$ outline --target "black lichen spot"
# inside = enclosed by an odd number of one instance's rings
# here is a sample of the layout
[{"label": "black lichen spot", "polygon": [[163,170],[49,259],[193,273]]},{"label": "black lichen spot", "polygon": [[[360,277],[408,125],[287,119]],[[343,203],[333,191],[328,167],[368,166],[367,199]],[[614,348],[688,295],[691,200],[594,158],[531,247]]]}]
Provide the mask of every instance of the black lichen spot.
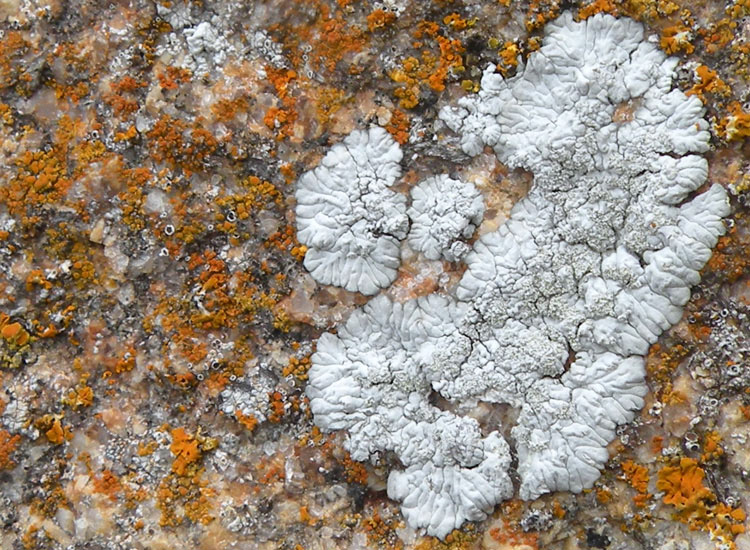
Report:
[{"label": "black lichen spot", "polygon": [[608,547],[611,541],[606,535],[598,533],[591,529],[587,529],[586,534],[586,543],[589,548],[595,548],[604,549]]}]

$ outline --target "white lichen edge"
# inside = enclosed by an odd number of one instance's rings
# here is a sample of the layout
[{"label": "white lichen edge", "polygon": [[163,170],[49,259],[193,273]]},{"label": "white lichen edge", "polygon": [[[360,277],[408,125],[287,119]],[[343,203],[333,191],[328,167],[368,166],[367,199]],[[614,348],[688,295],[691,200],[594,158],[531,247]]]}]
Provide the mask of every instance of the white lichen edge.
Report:
[{"label": "white lichen edge", "polygon": [[[337,335],[323,334],[312,360],[307,391],[316,423],[325,430],[347,430],[347,447],[355,459],[378,461],[383,451],[395,452],[405,470],[389,474],[388,495],[400,501],[408,523],[441,538],[468,519],[480,519],[513,491],[507,472],[511,455],[497,425],[480,427],[474,419],[458,415],[460,408],[481,401],[509,404],[522,410],[511,433],[516,445],[521,498],[530,499],[551,491],[591,488],[608,458],[607,445],[614,439],[616,427],[632,420],[643,405],[646,392],[644,356],[660,334],[680,320],[683,308],[724,227],[722,219],[730,213],[726,193],[718,184],[693,197],[707,178],[707,162],[696,154],[707,151],[709,135],[700,100],[671,87],[676,62],[644,40],[640,23],[601,14],[577,23],[568,12],[546,26],[544,43],[513,78],[503,79],[491,65],[485,72],[480,93],[460,99],[458,108],[442,110],[440,117],[461,136],[463,151],[473,156],[489,145],[508,167],[532,171],[535,181],[527,196],[516,204],[507,223],[475,243],[454,299],[432,295],[398,304],[380,295],[353,315]],[[445,411],[431,404],[435,392],[452,405]]]},{"label": "white lichen edge", "polygon": [[423,253],[427,259],[437,260],[442,257],[451,262],[460,261],[471,248],[461,239],[469,239],[481,222],[484,214],[484,201],[481,193],[473,184],[453,179],[443,174],[425,179],[410,190],[412,202],[407,212],[411,221],[411,226],[407,241],[412,248]]},{"label": "white lichen edge", "polygon": [[406,215],[406,197],[389,189],[400,176],[402,153],[398,144],[383,128],[373,127],[368,130],[351,132],[341,143],[335,144],[316,168],[302,175],[297,184],[296,197],[297,239],[309,248],[303,264],[317,282],[371,295],[388,286],[395,280],[400,262],[400,242],[408,232],[408,219]]}]

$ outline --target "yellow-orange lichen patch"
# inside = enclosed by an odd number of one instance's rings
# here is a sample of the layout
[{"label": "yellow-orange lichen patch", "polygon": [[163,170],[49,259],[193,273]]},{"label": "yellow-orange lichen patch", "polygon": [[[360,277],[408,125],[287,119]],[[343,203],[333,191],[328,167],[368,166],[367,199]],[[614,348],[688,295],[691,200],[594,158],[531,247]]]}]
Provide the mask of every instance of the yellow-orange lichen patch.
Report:
[{"label": "yellow-orange lichen patch", "polygon": [[743,109],[739,102],[732,102],[728,109],[729,113],[727,117],[720,122],[719,129],[720,134],[728,141],[736,141],[744,139],[750,136],[750,114]]},{"label": "yellow-orange lichen patch", "polygon": [[638,507],[644,507],[651,495],[648,492],[648,486],[650,477],[648,470],[645,466],[639,465],[630,460],[623,462],[621,466],[623,473],[625,479],[628,483],[638,494],[633,497],[634,504]]},{"label": "yellow-orange lichen patch", "polygon": [[0,313],[0,338],[13,350],[26,346],[30,341],[30,336],[19,321],[11,322],[10,317],[4,313]]},{"label": "yellow-orange lichen patch", "polygon": [[579,9],[578,16],[579,20],[584,20],[598,13],[606,13],[616,15],[619,13],[616,4],[611,0],[596,0],[591,3],[584,6]]},{"label": "yellow-orange lichen patch", "polygon": [[403,111],[399,109],[392,109],[391,116],[389,121],[385,128],[399,144],[403,145],[408,141],[409,137],[411,123],[407,114]]},{"label": "yellow-orange lichen patch", "polygon": [[13,163],[16,168],[16,173],[6,185],[0,186],[0,203],[5,204],[11,214],[22,215],[26,213],[28,209],[45,204],[55,203],[61,201],[71,184],[70,180],[67,175],[62,152],[54,148],[48,151],[26,151],[16,158]]},{"label": "yellow-orange lichen patch", "polygon": [[392,518],[385,519],[381,515],[379,510],[375,509],[372,514],[364,519],[363,525],[368,541],[376,547],[381,548],[386,548],[392,550],[403,550],[403,543],[396,533],[396,529],[402,527],[403,523],[399,520]]},{"label": "yellow-orange lichen patch", "polygon": [[713,498],[712,492],[702,484],[705,476],[705,472],[694,459],[684,457],[672,465],[664,466],[659,472],[657,482],[657,489],[664,492],[663,502],[674,506],[680,510],[693,510],[700,506],[701,501]]},{"label": "yellow-orange lichen patch", "polygon": [[[311,65],[316,69],[325,69],[331,73],[349,56],[361,51],[367,43],[367,35],[365,31],[356,26],[350,26],[340,10],[332,11],[330,6],[322,0],[314,0],[306,4],[315,16],[314,20],[295,26],[275,25],[270,28],[274,32],[282,32],[284,47],[291,52],[296,52],[291,55],[291,61],[295,67],[301,67],[304,63],[302,55],[302,45],[306,44],[310,46],[307,56]],[[349,65],[349,72],[357,73],[360,69],[354,65]]]},{"label": "yellow-orange lichen patch", "polygon": [[682,52],[689,54],[693,53],[694,47],[691,42],[693,37],[691,29],[680,23],[675,25],[665,28],[662,33],[660,40],[660,46],[666,53],[671,55]]},{"label": "yellow-orange lichen patch", "polygon": [[12,453],[16,450],[21,440],[20,436],[16,434],[12,435],[6,430],[0,430],[0,470],[7,470],[11,469],[15,466],[15,462],[11,458]]},{"label": "yellow-orange lichen patch", "polygon": [[243,414],[241,410],[237,409],[235,412],[235,417],[248,431],[253,432],[258,424],[258,419],[252,414]]},{"label": "yellow-orange lichen patch", "polygon": [[61,416],[51,415],[48,414],[38,419],[34,423],[35,427],[41,431],[43,431],[48,441],[56,445],[60,445],[69,440],[72,439],[73,435],[68,427],[62,425]]},{"label": "yellow-orange lichen patch", "polygon": [[392,12],[381,9],[377,9],[368,14],[366,19],[368,29],[371,33],[383,29],[394,22],[396,19],[396,15]]},{"label": "yellow-orange lichen patch", "polygon": [[718,76],[717,72],[712,70],[705,65],[699,65],[695,70],[697,81],[685,95],[697,95],[701,100],[705,102],[705,94],[711,94],[716,96],[727,97],[731,94],[731,90],[727,84]]},{"label": "yellow-orange lichen patch", "polygon": [[745,512],[739,508],[733,508],[718,501],[715,494],[704,484],[705,472],[694,459],[683,457],[664,467],[658,472],[657,489],[664,492],[663,502],[674,506],[677,511],[675,518],[685,522],[692,529],[708,532],[715,538],[726,544],[728,548],[734,549],[734,536],[744,532]]},{"label": "yellow-orange lichen patch", "polygon": [[457,74],[465,71],[462,54],[465,50],[460,40],[445,36],[437,23],[429,21],[422,21],[417,26],[413,36],[418,40],[412,44],[416,48],[423,48],[425,39],[437,42],[439,50],[439,55],[428,49],[421,50],[421,58],[411,56],[402,60],[401,67],[394,70],[389,73],[390,78],[399,85],[393,93],[399,100],[399,106],[404,109],[414,108],[419,102],[421,87],[425,86],[437,92],[442,92],[445,88],[446,78],[452,73]]},{"label": "yellow-orange lichen patch", "polygon": [[171,430],[172,442],[170,446],[170,450],[175,457],[172,466],[172,471],[178,475],[186,475],[189,466],[196,463],[201,457],[201,452],[197,439],[192,435],[186,432],[182,427]]},{"label": "yellow-orange lichen patch", "polygon": [[92,480],[94,488],[94,492],[106,495],[110,500],[115,501],[122,490],[122,485],[116,475],[110,470],[104,470],[100,475],[94,476]]}]

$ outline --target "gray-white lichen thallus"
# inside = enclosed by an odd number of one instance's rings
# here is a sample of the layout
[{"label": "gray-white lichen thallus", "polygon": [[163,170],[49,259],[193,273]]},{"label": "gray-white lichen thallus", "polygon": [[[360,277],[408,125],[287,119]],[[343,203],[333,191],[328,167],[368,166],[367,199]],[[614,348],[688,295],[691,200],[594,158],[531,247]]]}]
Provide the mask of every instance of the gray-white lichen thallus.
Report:
[{"label": "gray-white lichen thallus", "polygon": [[[323,334],[312,360],[307,391],[316,422],[325,430],[347,430],[347,446],[356,460],[378,460],[384,450],[394,452],[404,467],[390,472],[387,494],[400,501],[407,522],[441,538],[468,519],[481,519],[512,492],[509,449],[498,425],[481,428],[475,419],[459,414],[479,401],[508,404],[521,410],[511,432],[517,453],[521,497],[528,500],[550,491],[591,488],[608,458],[606,447],[614,438],[616,426],[629,422],[642,407],[646,391],[644,357],[653,341],[681,318],[682,310],[724,227],[722,219],[730,212],[725,191],[717,184],[694,196],[707,179],[707,162],[699,155],[708,149],[709,132],[700,101],[671,86],[676,63],[644,38],[640,23],[601,14],[577,23],[569,12],[546,26],[543,46],[508,80],[488,66],[478,94],[460,99],[457,107],[442,110],[439,117],[459,135],[464,153],[474,156],[489,145],[506,166],[532,171],[535,181],[527,196],[514,206],[508,223],[477,241],[465,259],[468,267],[452,297],[432,295],[397,305],[381,295],[353,314],[337,335]],[[335,250],[327,236],[344,230],[327,217],[318,237]],[[319,232],[308,223],[300,230],[311,243]],[[305,202],[307,218],[314,216],[319,200]],[[451,406],[438,408],[432,399],[437,393]]]},{"label": "gray-white lichen thallus", "polygon": [[401,174],[400,164],[402,153],[398,144],[383,128],[374,127],[364,131],[354,131],[341,142],[333,146],[314,170],[305,173],[298,182],[296,193],[297,239],[309,248],[303,263],[315,280],[324,284],[339,286],[368,295],[374,294],[394,282],[400,262],[400,242],[406,235],[409,226],[406,214],[406,197],[389,189]]}]

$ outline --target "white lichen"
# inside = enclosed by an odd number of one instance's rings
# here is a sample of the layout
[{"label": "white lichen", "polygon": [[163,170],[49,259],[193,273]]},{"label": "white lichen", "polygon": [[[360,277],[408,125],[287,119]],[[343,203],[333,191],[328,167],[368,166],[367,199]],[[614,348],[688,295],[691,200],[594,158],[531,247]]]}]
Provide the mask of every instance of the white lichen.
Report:
[{"label": "white lichen", "polygon": [[297,240],[309,248],[303,263],[315,280],[323,284],[333,285],[370,295],[388,286],[395,280],[400,262],[400,242],[407,234],[406,197],[389,189],[400,175],[402,153],[397,142],[383,128],[373,127],[366,131],[354,131],[341,142],[333,146],[316,168],[302,175],[298,182],[296,192]]},{"label": "white lichen", "polygon": [[707,162],[697,154],[707,151],[709,135],[700,100],[671,87],[676,63],[644,39],[641,24],[600,14],[578,23],[567,13],[546,27],[544,42],[513,78],[505,79],[488,66],[478,94],[460,99],[458,108],[441,110],[441,118],[460,135],[463,151],[474,156],[488,145],[509,168],[529,170],[535,178],[528,195],[515,205],[507,222],[475,243],[453,299],[432,295],[395,305],[380,296],[355,313],[337,335],[321,336],[309,375],[308,393],[316,422],[325,430],[348,430],[347,446],[357,460],[377,460],[381,450],[394,451],[406,470],[391,472],[388,495],[400,500],[408,523],[441,537],[467,519],[478,519],[509,494],[507,449],[498,425],[483,426],[485,437],[474,419],[460,415],[480,400],[521,408],[511,433],[517,451],[521,498],[530,499],[551,491],[591,488],[608,458],[607,445],[614,439],[617,426],[629,422],[643,406],[646,392],[644,357],[652,343],[681,318],[682,310],[724,227],[722,220],[730,211],[725,190],[717,184],[698,194],[707,177]]},{"label": "white lichen", "polygon": [[381,294],[352,315],[336,335],[325,333],[318,342],[318,351],[313,355],[307,391],[316,423],[324,430],[348,430],[347,447],[355,460],[367,460],[385,451],[394,452],[405,469],[391,471],[388,481],[388,496],[402,502],[402,511],[410,524],[442,537],[468,520],[481,520],[501,500],[512,495],[512,485],[507,472],[511,460],[508,445],[496,431],[483,438],[477,420],[442,410],[430,403],[433,354],[456,329],[455,320],[463,317],[464,306],[436,294],[399,304]]},{"label": "white lichen", "polygon": [[484,202],[480,191],[473,184],[453,179],[445,174],[425,179],[411,190],[411,205],[407,212],[412,222],[408,237],[409,245],[414,249],[424,253],[426,258],[436,260],[442,257],[453,262],[460,260],[471,248],[461,240],[470,238],[481,222],[484,212]]}]

